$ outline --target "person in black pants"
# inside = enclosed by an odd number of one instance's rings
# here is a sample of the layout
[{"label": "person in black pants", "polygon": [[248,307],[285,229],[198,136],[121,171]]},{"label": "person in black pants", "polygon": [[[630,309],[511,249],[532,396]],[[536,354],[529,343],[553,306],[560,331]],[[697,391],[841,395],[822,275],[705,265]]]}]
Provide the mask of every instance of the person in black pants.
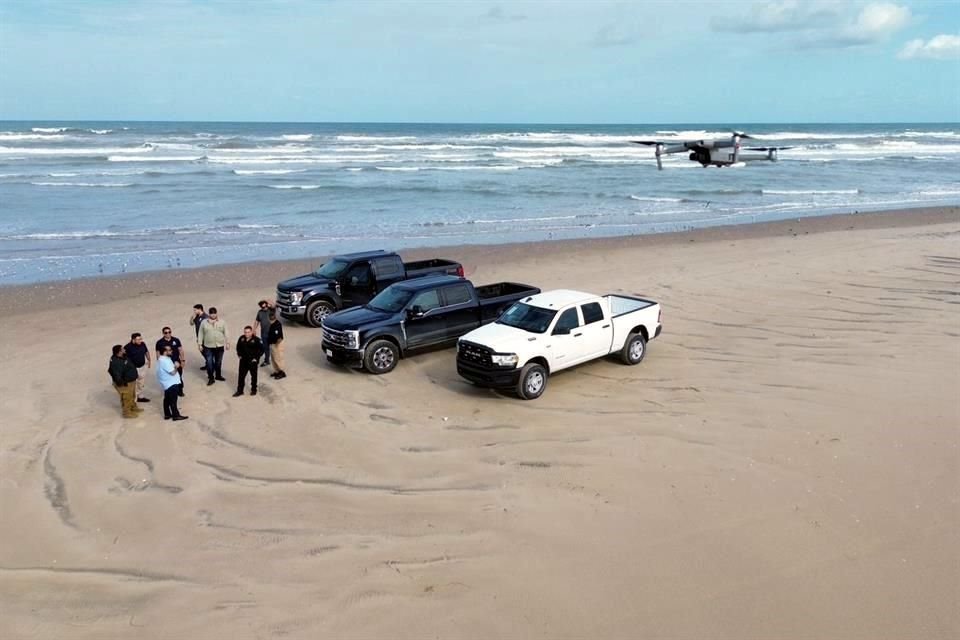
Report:
[{"label": "person in black pants", "polygon": [[[190,325],[194,327],[197,338],[199,338],[200,324],[208,317],[204,310],[204,306],[198,303],[194,305],[189,321]],[[206,364],[204,360],[204,364],[199,368],[202,370],[206,370]]]},{"label": "person in black pants", "polygon": [[164,390],[163,407],[164,419],[179,421],[187,419],[187,416],[181,415],[177,406],[179,394],[181,365],[179,361],[175,363],[172,358],[172,347],[168,345],[162,348],[161,355],[157,361],[157,375],[158,381]]},{"label": "person in black pants", "polygon": [[255,318],[254,329],[254,333],[259,336],[264,346],[264,358],[261,366],[265,367],[270,365],[270,352],[268,346],[268,340],[270,321],[270,316],[275,312],[269,301],[265,300],[260,300],[258,304],[260,306]]},{"label": "person in black pants", "polygon": [[233,397],[238,397],[244,395],[244,388],[247,374],[249,373],[251,378],[251,395],[257,395],[257,390],[259,363],[259,359],[263,355],[264,349],[261,339],[254,335],[253,328],[249,325],[244,328],[243,334],[237,341],[236,350],[239,360],[237,390]]},{"label": "person in black pants", "polygon": [[198,346],[205,359],[208,378],[208,386],[214,384],[215,380],[225,381],[221,369],[224,351],[229,349],[227,323],[219,317],[216,307],[209,307],[208,317],[201,323],[197,339]]},{"label": "person in black pants", "polygon": [[182,373],[186,363],[186,352],[179,338],[173,336],[171,327],[167,326],[162,328],[162,337],[156,343],[155,348],[158,361],[163,354],[165,347],[170,347],[172,352],[170,357],[175,364],[180,364],[177,368],[180,381],[178,388],[178,393],[179,397],[185,397],[184,388],[183,377]]}]

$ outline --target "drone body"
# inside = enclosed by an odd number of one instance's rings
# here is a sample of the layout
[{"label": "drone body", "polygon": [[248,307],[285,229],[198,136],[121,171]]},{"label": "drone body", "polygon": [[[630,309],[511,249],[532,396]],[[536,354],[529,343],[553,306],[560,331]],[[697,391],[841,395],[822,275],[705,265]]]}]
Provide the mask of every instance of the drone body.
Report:
[{"label": "drone body", "polygon": [[787,149],[791,147],[742,147],[741,140],[746,139],[752,139],[752,137],[744,133],[733,132],[729,139],[702,140],[677,142],[671,141],[644,140],[630,142],[648,146],[655,146],[655,153],[658,169],[663,170],[662,156],[672,154],[689,152],[689,160],[700,163],[703,167],[711,166],[724,167],[743,162],[768,161],[777,162],[777,151],[781,149]]}]

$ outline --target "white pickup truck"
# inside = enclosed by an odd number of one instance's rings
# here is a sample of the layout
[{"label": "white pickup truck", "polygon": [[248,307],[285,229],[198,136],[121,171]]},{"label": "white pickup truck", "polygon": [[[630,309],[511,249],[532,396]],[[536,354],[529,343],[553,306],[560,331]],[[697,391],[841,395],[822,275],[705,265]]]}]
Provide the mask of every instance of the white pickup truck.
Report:
[{"label": "white pickup truck", "polygon": [[653,301],[628,296],[612,295],[599,296],[572,290],[555,290],[527,297],[508,308],[497,321],[475,330],[460,338],[457,345],[457,369],[461,376],[478,385],[500,389],[514,389],[520,398],[530,400],[543,395],[549,375],[590,360],[618,353],[625,364],[636,365],[644,359],[647,342],[661,334],[660,305]]}]

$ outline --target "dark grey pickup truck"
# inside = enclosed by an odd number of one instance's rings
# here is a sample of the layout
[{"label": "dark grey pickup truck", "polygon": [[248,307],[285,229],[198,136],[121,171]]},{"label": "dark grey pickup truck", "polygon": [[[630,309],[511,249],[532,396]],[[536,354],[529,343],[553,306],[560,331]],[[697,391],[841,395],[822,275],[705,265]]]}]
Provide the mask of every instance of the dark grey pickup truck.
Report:
[{"label": "dark grey pickup truck", "polygon": [[468,280],[453,276],[430,276],[394,284],[372,299],[368,304],[329,315],[323,321],[322,347],[332,363],[359,365],[375,375],[392,371],[400,358],[413,351],[453,345],[459,337],[498,318],[504,310],[519,300],[539,293],[540,289],[528,285],[505,282],[476,287]]},{"label": "dark grey pickup truck", "polygon": [[455,261],[438,259],[410,262],[403,262],[398,254],[380,250],[336,256],[311,273],[278,282],[276,298],[277,307],[283,317],[305,322],[314,327],[319,327],[326,316],[336,311],[365,304],[389,286],[397,282],[437,274],[448,274],[463,277],[463,266]]}]

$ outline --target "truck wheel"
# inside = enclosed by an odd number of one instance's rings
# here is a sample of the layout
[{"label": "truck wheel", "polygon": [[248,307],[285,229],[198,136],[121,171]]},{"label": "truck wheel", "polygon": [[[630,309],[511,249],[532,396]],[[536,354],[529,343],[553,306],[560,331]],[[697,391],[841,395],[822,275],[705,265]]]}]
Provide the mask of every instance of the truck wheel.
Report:
[{"label": "truck wheel", "polygon": [[378,375],[388,373],[394,369],[399,359],[399,351],[396,345],[388,340],[376,340],[366,347],[363,362],[364,368],[371,373]]},{"label": "truck wheel", "polygon": [[532,400],[540,397],[545,390],[548,378],[548,374],[546,370],[542,365],[535,363],[528,363],[522,370],[517,385],[517,393],[520,398],[526,400]]},{"label": "truck wheel", "polygon": [[640,363],[643,359],[645,355],[646,340],[639,334],[631,334],[628,338],[621,351],[620,357],[624,363],[630,365],[635,365]]},{"label": "truck wheel", "polygon": [[336,311],[335,306],[330,302],[326,300],[320,300],[310,304],[307,308],[306,313],[306,320],[309,325],[313,327],[320,327],[322,322],[325,317]]}]

